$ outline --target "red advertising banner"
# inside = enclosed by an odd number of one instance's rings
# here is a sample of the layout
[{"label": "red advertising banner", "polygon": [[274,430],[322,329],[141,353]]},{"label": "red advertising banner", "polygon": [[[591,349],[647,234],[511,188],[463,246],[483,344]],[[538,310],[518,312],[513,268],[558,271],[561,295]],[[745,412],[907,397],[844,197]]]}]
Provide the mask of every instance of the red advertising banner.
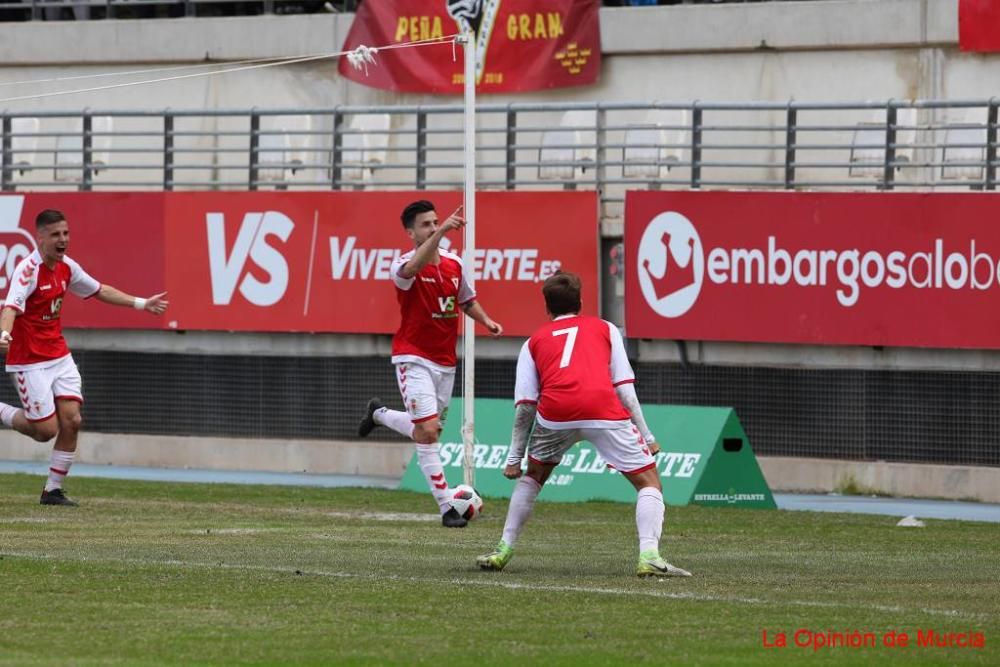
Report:
[{"label": "red advertising banner", "polygon": [[[380,0],[360,4],[343,47],[344,52],[363,46],[376,47],[443,38],[460,33],[469,22],[476,31],[477,87],[483,93],[514,92],[593,84],[599,79],[601,55],[599,20],[600,0],[495,0]],[[339,73],[350,80],[377,88],[405,92],[462,94],[464,87],[464,62],[461,48],[449,42],[402,49],[380,49],[373,62],[357,70],[346,57],[339,60]]]},{"label": "red advertising banner", "polygon": [[[393,333],[399,324],[399,311],[389,269],[395,255],[413,248],[398,217],[405,206],[416,199],[431,198],[443,219],[461,204],[460,192],[259,193],[171,193],[166,198],[166,264],[173,325],[180,329]],[[586,285],[584,306],[587,313],[598,314],[598,229],[596,192],[485,192],[477,195],[477,236],[474,271],[479,299],[488,313],[512,335],[529,336],[546,318],[539,282],[561,267],[579,273]],[[461,233],[450,239],[452,252],[462,253]]]},{"label": "red advertising banner", "polygon": [[[34,218],[42,209],[55,208],[65,213],[71,229],[69,254],[98,280],[142,297],[169,289],[170,308],[163,318],[90,300],[73,303],[63,311],[66,327],[307,332],[394,333],[400,318],[389,268],[394,256],[413,247],[398,218],[404,206],[417,199],[430,198],[444,218],[462,204],[459,192],[257,193],[46,193],[0,196],[0,293],[5,294],[16,264],[35,249]],[[529,336],[546,318],[539,282],[561,267],[580,274],[585,284],[584,309],[588,314],[598,314],[598,232],[596,192],[488,192],[477,195],[477,248],[472,269],[480,302],[510,335]],[[452,251],[462,253],[461,233],[448,240]]]},{"label": "red advertising banner", "polygon": [[631,337],[759,342],[1000,349],[1000,197],[992,194],[685,192],[629,192],[626,197],[625,245],[626,331]]},{"label": "red advertising banner", "polygon": [[[44,209],[58,209],[65,215],[70,225],[70,243],[68,254],[98,281],[140,296],[148,296],[166,289],[163,255],[163,193],[30,193],[0,195],[0,294],[6,296],[10,278],[18,262],[36,249],[34,217]],[[131,309],[112,306],[90,298],[85,302],[69,293],[61,315],[65,326],[79,328],[157,328],[165,326],[167,319]]]},{"label": "red advertising banner", "polygon": [[986,52],[1000,52],[1000,0],[959,0],[959,43],[961,51]]}]

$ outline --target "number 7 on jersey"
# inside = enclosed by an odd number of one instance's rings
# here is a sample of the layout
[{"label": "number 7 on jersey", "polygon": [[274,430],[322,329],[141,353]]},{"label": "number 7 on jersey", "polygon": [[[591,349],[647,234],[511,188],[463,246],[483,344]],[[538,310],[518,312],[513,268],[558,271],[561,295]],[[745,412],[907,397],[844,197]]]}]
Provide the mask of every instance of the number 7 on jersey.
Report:
[{"label": "number 7 on jersey", "polygon": [[579,328],[579,326],[575,326],[567,328],[552,331],[553,336],[567,335],[562,355],[559,368],[564,368],[568,366],[572,355]]}]

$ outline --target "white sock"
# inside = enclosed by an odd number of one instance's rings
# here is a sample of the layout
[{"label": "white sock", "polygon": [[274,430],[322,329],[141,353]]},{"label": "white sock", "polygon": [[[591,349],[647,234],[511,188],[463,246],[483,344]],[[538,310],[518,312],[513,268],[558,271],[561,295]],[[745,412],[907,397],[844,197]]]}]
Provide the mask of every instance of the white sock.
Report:
[{"label": "white sock", "polygon": [[414,426],[409,415],[405,412],[389,409],[384,407],[377,410],[373,413],[373,419],[377,423],[385,426],[408,438],[412,438]]},{"label": "white sock", "polygon": [[72,464],[75,452],[67,452],[59,450],[53,450],[51,454],[50,461],[49,476],[44,488],[46,492],[56,489],[62,488],[62,483],[67,475]]},{"label": "white sock", "polygon": [[524,475],[518,481],[512,494],[502,536],[502,540],[509,546],[513,547],[525,523],[531,515],[534,503],[542,487],[534,478]]},{"label": "white sock", "polygon": [[434,499],[438,504],[442,514],[446,512],[449,508],[450,491],[439,454],[440,442],[429,445],[417,443],[416,449],[418,464],[427,481]]},{"label": "white sock", "polygon": [[638,532],[640,553],[653,550],[658,553],[664,515],[664,505],[661,491],[651,487],[645,487],[638,491],[636,506],[636,520]]},{"label": "white sock", "polygon": [[13,427],[13,420],[18,410],[20,409],[5,403],[0,402],[0,422],[9,427]]}]

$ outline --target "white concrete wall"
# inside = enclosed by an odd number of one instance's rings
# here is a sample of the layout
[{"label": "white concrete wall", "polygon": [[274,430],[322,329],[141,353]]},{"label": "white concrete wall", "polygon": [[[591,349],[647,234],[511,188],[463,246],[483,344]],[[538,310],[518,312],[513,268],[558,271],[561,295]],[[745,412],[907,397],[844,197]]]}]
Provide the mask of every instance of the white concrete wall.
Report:
[{"label": "white concrete wall", "polygon": [[[493,97],[492,101],[629,100],[845,100],[926,97],[987,97],[1000,77],[1000,58],[960,53],[957,49],[957,0],[831,0],[827,2],[794,2],[602,9],[601,20],[605,64],[601,82],[592,87]],[[353,16],[318,14],[305,16],[12,23],[0,24],[0,82],[158,67],[166,65],[337,52],[346,36]],[[281,107],[442,101],[436,96],[387,94],[339,79],[333,61],[268,69],[126,90],[98,92],[48,100],[44,108]],[[1,98],[34,92],[35,86],[4,86]],[[40,91],[66,88],[64,82],[41,86]],[[4,103],[12,109],[38,104]]]}]

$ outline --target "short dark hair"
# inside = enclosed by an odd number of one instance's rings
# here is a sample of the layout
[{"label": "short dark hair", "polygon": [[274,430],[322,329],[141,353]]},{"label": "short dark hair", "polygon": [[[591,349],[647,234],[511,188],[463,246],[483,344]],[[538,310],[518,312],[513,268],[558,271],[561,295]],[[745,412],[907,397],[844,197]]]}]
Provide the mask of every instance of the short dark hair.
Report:
[{"label": "short dark hair", "polygon": [[408,229],[413,227],[417,216],[422,213],[432,212],[436,210],[434,204],[427,200],[417,200],[405,207],[401,215],[401,220],[404,228]]},{"label": "short dark hair", "polygon": [[52,209],[46,209],[38,214],[35,221],[36,229],[39,229],[50,224],[61,222],[66,220],[66,219],[62,212]]},{"label": "short dark hair", "polygon": [[582,307],[581,296],[581,280],[575,273],[558,271],[544,281],[542,289],[548,311],[553,316],[579,313]]}]

